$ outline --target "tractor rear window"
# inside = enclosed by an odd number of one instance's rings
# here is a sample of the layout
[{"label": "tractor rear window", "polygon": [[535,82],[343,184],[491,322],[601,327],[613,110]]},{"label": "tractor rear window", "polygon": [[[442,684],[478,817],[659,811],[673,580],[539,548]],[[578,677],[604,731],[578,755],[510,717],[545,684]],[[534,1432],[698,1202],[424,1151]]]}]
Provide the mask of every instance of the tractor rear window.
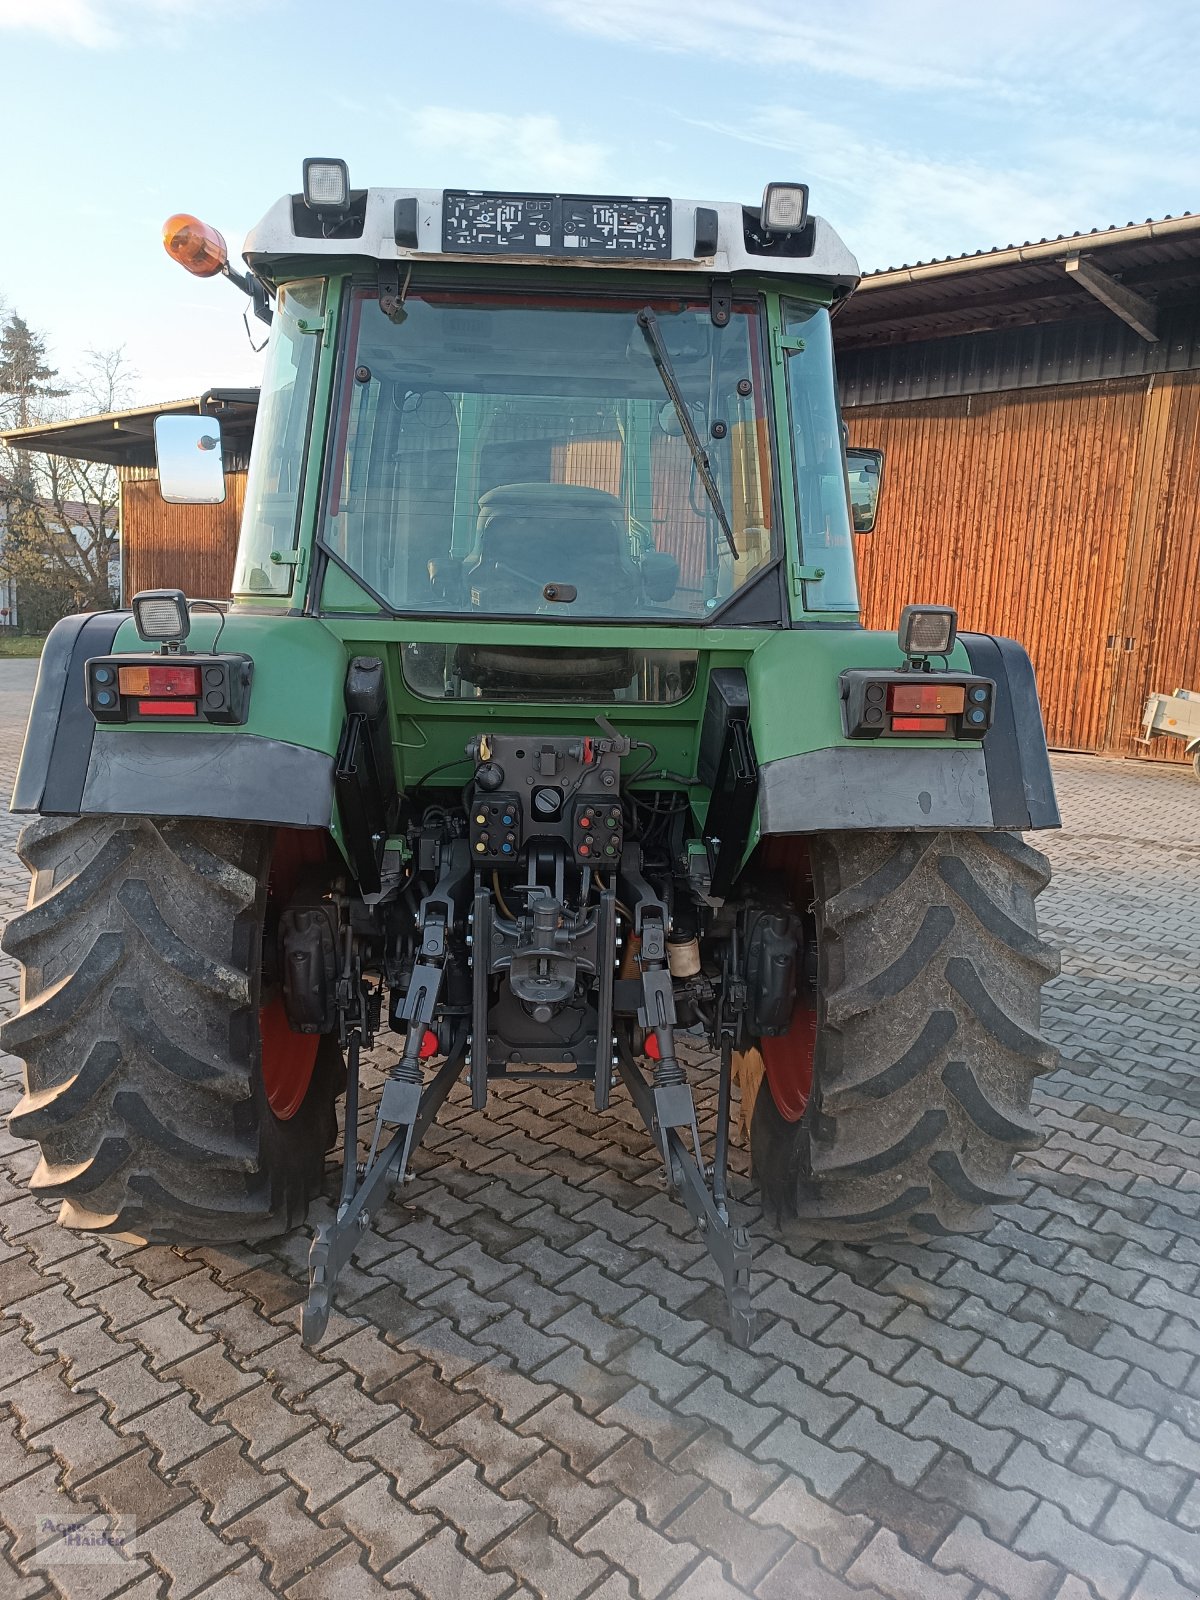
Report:
[{"label": "tractor rear window", "polygon": [[404,646],[401,658],[405,685],[423,698],[509,700],[544,703],[675,704],[687,698],[696,686],[699,652],[575,646],[512,646],[480,641],[456,643],[410,642]]},{"label": "tractor rear window", "polygon": [[587,299],[576,296],[409,293],[396,321],[384,316],[374,291],[362,290],[353,300],[327,487],[323,540],[391,609],[403,613],[580,619],[704,620],[773,556],[765,384],[756,304],[737,305],[726,327],[712,324],[708,302]]}]

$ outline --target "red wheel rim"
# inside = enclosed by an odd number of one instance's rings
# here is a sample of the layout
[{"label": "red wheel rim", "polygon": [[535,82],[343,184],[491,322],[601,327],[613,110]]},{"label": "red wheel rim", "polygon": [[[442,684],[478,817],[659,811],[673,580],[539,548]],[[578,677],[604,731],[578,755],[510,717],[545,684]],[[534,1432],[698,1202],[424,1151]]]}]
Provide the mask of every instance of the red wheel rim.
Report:
[{"label": "red wheel rim", "polygon": [[300,1108],[307,1093],[315,1066],[320,1039],[320,1035],[295,1033],[290,1027],[282,996],[277,994],[260,1009],[260,1024],[263,1083],[269,1105],[276,1118],[282,1121],[291,1119]]},{"label": "red wheel rim", "polygon": [[788,1033],[781,1035],[761,1038],[759,1045],[772,1098],[781,1116],[788,1122],[798,1122],[803,1115],[812,1091],[818,1018],[815,1010],[803,1004],[797,1004]]},{"label": "red wheel rim", "polygon": [[[321,1036],[292,1031],[281,992],[277,990],[263,996],[260,1011],[261,1066],[264,1089],[271,1111],[281,1122],[291,1119],[302,1106],[312,1078]],[[326,851],[324,835],[306,830],[278,829],[274,838],[268,889],[268,927],[273,926],[271,911],[285,907],[305,866],[324,861]]]}]

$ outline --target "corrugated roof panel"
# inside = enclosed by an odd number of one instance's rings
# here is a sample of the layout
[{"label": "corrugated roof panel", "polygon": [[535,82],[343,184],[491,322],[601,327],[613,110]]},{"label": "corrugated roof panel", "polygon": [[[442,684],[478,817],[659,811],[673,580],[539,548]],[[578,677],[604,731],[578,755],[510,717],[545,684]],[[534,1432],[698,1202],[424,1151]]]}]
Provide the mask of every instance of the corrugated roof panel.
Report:
[{"label": "corrugated roof panel", "polygon": [[1112,224],[1077,233],[1024,241],[1020,244],[1010,243],[964,253],[960,255],[936,258],[875,269],[864,275],[868,278],[880,278],[892,272],[911,270],[922,267],[970,261],[1019,249],[1027,249],[1061,243],[1065,253],[1072,248],[1089,248],[1105,241],[1107,236],[1121,233],[1127,229],[1160,227],[1164,224],[1192,218],[1194,214],[1186,211],[1177,218],[1145,219],[1144,224],[1131,221],[1124,224]]},{"label": "corrugated roof panel", "polygon": [[1115,317],[1093,317],[906,343],[838,349],[838,369],[843,405],[847,407],[1073,383],[1200,368],[1200,303],[1163,313],[1162,337],[1152,345]]}]

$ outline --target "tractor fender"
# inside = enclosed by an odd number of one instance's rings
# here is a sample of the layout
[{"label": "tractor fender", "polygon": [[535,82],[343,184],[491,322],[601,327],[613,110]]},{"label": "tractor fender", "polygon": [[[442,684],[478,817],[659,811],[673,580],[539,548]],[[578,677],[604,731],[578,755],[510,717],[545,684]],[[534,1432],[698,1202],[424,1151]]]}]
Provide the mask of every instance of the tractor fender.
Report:
[{"label": "tractor fender", "polygon": [[993,724],[983,741],[938,748],[864,743],[830,746],[765,762],[759,768],[759,831],[761,835],[856,830],[1020,830],[1058,828],[1060,823],[1032,663],[1021,644],[1008,639],[969,633],[958,635],[973,672],[996,681]]},{"label": "tractor fender", "polygon": [[[334,815],[334,754],[338,727],[317,728],[312,735],[331,747],[320,749],[244,729],[208,726],[178,731],[140,726],[99,729],[85,699],[84,667],[87,660],[122,649],[118,634],[132,629],[129,611],[67,616],[53,627],[44,646],[10,810],[45,815],[121,814],[229,819],[292,826],[329,828]],[[332,676],[339,695],[344,668]],[[331,651],[342,648],[322,629]],[[124,641],[124,648],[137,648],[136,635]]]}]

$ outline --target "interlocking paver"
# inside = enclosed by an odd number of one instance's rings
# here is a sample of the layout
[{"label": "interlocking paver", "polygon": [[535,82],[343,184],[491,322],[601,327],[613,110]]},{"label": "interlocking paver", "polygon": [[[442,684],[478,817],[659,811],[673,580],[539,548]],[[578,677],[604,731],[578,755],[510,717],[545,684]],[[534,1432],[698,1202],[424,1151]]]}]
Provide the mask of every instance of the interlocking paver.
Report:
[{"label": "interlocking paver", "polygon": [[943,1499],[924,1495],[897,1482],[888,1471],[875,1462],[867,1462],[837,1495],[837,1504],[843,1512],[862,1517],[869,1524],[860,1543],[880,1525],[892,1531],[912,1554],[924,1557],[944,1538],[958,1518],[958,1510]]},{"label": "interlocking paver", "polygon": [[674,1542],[639,1520],[629,1501],[621,1501],[575,1542],[582,1554],[597,1553],[603,1555],[626,1571],[636,1574],[637,1590],[649,1600],[657,1600],[657,1596],[690,1565],[699,1553],[695,1545],[687,1542]]},{"label": "interlocking paver", "polygon": [[172,1593],[184,1598],[193,1594],[239,1562],[247,1555],[246,1546],[240,1542],[227,1544],[202,1520],[202,1508],[196,1501],[191,1501],[139,1533],[138,1549],[169,1577]]},{"label": "interlocking paver", "polygon": [[[353,1535],[366,1548],[372,1569],[378,1571],[426,1541],[439,1523],[435,1516],[414,1512],[393,1494],[384,1475],[377,1472],[320,1514],[320,1523],[327,1529],[341,1528]],[[296,1490],[288,1490],[253,1513],[263,1541],[272,1538],[271,1511],[278,1502],[294,1504],[298,1515],[304,1516]]]},{"label": "interlocking paver", "polygon": [[482,1559],[484,1567],[504,1569],[513,1573],[543,1600],[575,1600],[605,1576],[606,1563],[598,1557],[581,1557],[555,1537],[545,1514],[537,1513],[528,1518],[491,1548]]},{"label": "interlocking paver", "polygon": [[713,1376],[706,1379],[677,1403],[677,1408],[686,1414],[713,1423],[727,1432],[736,1445],[747,1447],[780,1420],[781,1414],[777,1408],[752,1404],[729,1390],[721,1380]]},{"label": "interlocking paver", "polygon": [[1111,1543],[1085,1532],[1069,1522],[1058,1508],[1047,1502],[1041,1502],[1017,1535],[1013,1545],[1016,1551],[1034,1558],[1048,1560],[1085,1579],[1103,1600],[1122,1600],[1143,1562],[1143,1553],[1128,1545]]},{"label": "interlocking paver", "polygon": [[939,1453],[938,1445],[929,1440],[917,1439],[887,1425],[867,1406],[859,1406],[832,1436],[830,1442],[850,1459],[853,1451],[863,1452],[857,1457],[856,1466],[867,1456],[884,1465],[898,1481],[912,1487]]},{"label": "interlocking paver", "polygon": [[896,1600],[966,1600],[975,1586],[973,1579],[957,1573],[939,1573],[908,1553],[890,1530],[880,1529],[847,1570],[846,1577],[857,1585],[872,1584]]},{"label": "interlocking paver", "polygon": [[625,1445],[597,1465],[590,1474],[591,1481],[611,1488],[635,1504],[639,1512],[652,1527],[661,1528],[688,1502],[703,1490],[703,1482],[696,1475],[661,1464],[640,1440],[630,1439]]},{"label": "interlocking paver", "polygon": [[532,1506],[518,1499],[507,1499],[488,1486],[473,1463],[464,1461],[448,1473],[432,1482],[412,1502],[417,1509],[435,1512],[458,1529],[467,1551],[474,1554],[490,1545],[529,1515]]},{"label": "interlocking paver", "polygon": [[978,1522],[965,1516],[933,1554],[932,1563],[937,1569],[964,1573],[992,1587],[1007,1600],[1046,1600],[1058,1586],[1063,1575],[1060,1568],[1050,1562],[1031,1560],[1018,1555],[988,1536]]},{"label": "interlocking paver", "polygon": [[[479,1405],[452,1424],[439,1436],[439,1443],[447,1446],[478,1463],[486,1481],[491,1484],[503,1482],[536,1457],[542,1448],[541,1440],[522,1437],[502,1422],[489,1405]],[[403,1464],[408,1469],[407,1452]],[[411,1443],[423,1445],[423,1441],[415,1440]]]},{"label": "interlocking paver", "polygon": [[178,1480],[191,1486],[204,1501],[209,1520],[219,1527],[231,1522],[253,1506],[287,1486],[287,1480],[282,1474],[266,1471],[246,1457],[241,1441],[232,1437],[181,1465],[176,1475]]},{"label": "interlocking paver", "polygon": [[422,1600],[497,1600],[513,1587],[511,1578],[504,1572],[488,1573],[460,1549],[450,1528],[442,1527],[434,1537],[424,1540],[406,1556],[390,1568],[387,1575],[389,1586],[396,1585],[422,1596]]},{"label": "interlocking paver", "polygon": [[[523,1498],[546,1513],[559,1536],[571,1543],[578,1533],[609,1509],[618,1497],[614,1492],[588,1480],[578,1478],[568,1467],[565,1459],[557,1450],[547,1449],[526,1467],[511,1477],[503,1487],[503,1494]],[[607,1459],[615,1462],[616,1456]]]}]

